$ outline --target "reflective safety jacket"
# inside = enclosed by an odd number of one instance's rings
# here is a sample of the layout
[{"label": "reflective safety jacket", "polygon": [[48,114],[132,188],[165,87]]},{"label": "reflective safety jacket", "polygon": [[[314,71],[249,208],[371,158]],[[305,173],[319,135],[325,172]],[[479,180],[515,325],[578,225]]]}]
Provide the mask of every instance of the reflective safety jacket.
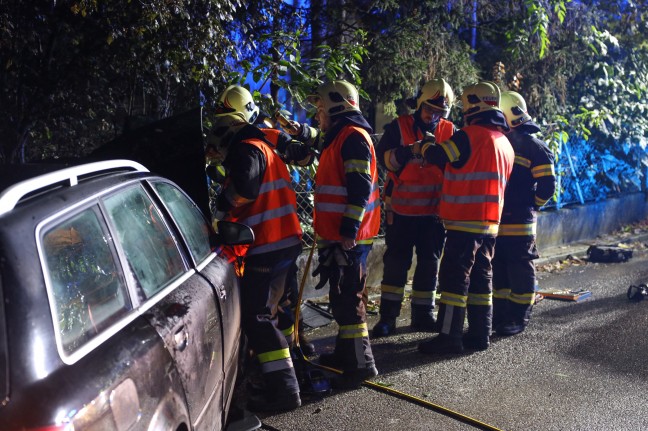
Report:
[{"label": "reflective safety jacket", "polygon": [[[513,167],[515,156],[513,149],[504,134],[494,129],[478,125],[468,125],[461,129],[467,135],[470,145],[470,156],[464,165],[458,169],[451,163],[445,167],[440,208],[440,215],[447,229],[486,234],[497,234],[497,226],[500,222],[504,201],[505,188]],[[444,145],[449,147],[453,141],[445,141]]]},{"label": "reflective safety jacket", "polygon": [[260,129],[263,133],[266,140],[270,143],[272,148],[276,150],[279,145],[279,144],[282,132],[280,130],[271,128],[264,128]]},{"label": "reflective safety jacket", "polygon": [[258,139],[249,139],[241,142],[254,146],[262,152],[266,160],[266,166],[261,183],[258,197],[253,201],[231,209],[228,220],[239,222],[250,226],[253,230],[255,237],[254,243],[249,247],[248,255],[265,253],[286,248],[300,243],[302,233],[296,210],[296,196],[291,184],[291,179],[285,164],[279,158],[270,146]]},{"label": "reflective safety jacket", "polygon": [[[351,125],[347,125],[342,128],[329,145],[322,150],[320,160],[315,179],[316,185],[314,196],[315,201],[314,212],[314,226],[316,234],[324,240],[333,241],[341,241],[340,229],[343,217],[347,217],[359,221],[360,225],[355,239],[359,241],[372,238],[377,235],[380,227],[380,206],[378,180],[375,152],[371,138],[365,129]],[[369,146],[371,154],[369,169],[371,176],[371,191],[365,208],[353,205],[348,205],[347,196],[346,174],[348,169],[357,169],[352,166],[345,167],[345,163],[342,157],[342,147],[346,139],[355,132],[361,134]],[[363,169],[359,165],[358,169]]]},{"label": "reflective safety jacket", "polygon": [[[426,163],[422,156],[410,158],[399,174],[392,172],[388,172],[389,178],[394,184],[391,194],[391,208],[394,212],[402,215],[417,216],[438,214],[441,186],[443,179],[443,172],[435,165]],[[401,146],[407,146],[424,138],[420,130],[413,129],[414,117],[410,115],[402,115],[397,120],[401,136]],[[454,126],[452,122],[441,118],[435,129],[434,135],[437,142],[442,142],[450,138],[454,132]]]}]

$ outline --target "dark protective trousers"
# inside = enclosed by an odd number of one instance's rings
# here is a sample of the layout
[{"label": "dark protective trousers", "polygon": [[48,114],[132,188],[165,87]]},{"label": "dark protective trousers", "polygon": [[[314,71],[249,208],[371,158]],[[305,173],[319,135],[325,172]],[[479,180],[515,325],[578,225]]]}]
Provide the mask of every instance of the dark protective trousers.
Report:
[{"label": "dark protective trousers", "polygon": [[393,319],[399,316],[409,269],[412,263],[414,251],[416,251],[417,262],[413,280],[411,301],[413,313],[419,312],[428,313],[434,308],[434,298],[440,261],[445,241],[445,229],[441,220],[435,216],[405,216],[394,213],[392,224],[386,226],[386,233],[385,240],[386,248],[383,258],[383,277],[381,285],[381,291],[380,314],[382,318]]},{"label": "dark protective trousers", "polygon": [[[349,265],[341,267],[342,273],[338,285],[330,285],[329,299],[333,316],[339,327],[338,333],[336,338],[335,355],[341,359],[343,372],[372,367],[375,363],[369,339],[366,318],[366,312],[367,294],[366,290],[367,268],[367,258],[372,246],[361,244],[346,252]],[[319,259],[323,257],[320,250]]]},{"label": "dark protective trousers", "polygon": [[[283,298],[280,303],[280,307],[278,315],[278,326],[284,335],[288,343],[291,347],[294,342],[295,322],[295,311],[299,294],[299,283],[297,279],[298,268],[295,261],[290,267],[286,276],[286,285]],[[300,325],[302,318],[300,314]],[[301,332],[301,326],[299,328]]]},{"label": "dark protective trousers", "polygon": [[493,272],[493,327],[510,322],[527,325],[529,321],[535,297],[537,285],[535,265],[533,261],[539,257],[536,245],[535,236],[499,236],[496,241],[496,249],[495,256],[492,262]]},{"label": "dark protective trousers", "polygon": [[467,313],[469,334],[481,340],[488,340],[492,327],[492,269],[491,262],[494,254],[495,240],[493,236],[454,231],[448,231],[439,276],[439,284],[441,291],[441,295],[438,318],[441,333],[455,338],[461,338],[463,331],[464,321]]},{"label": "dark protective trousers", "polygon": [[291,267],[301,252],[301,245],[258,255],[249,256],[245,258],[244,274],[241,283],[242,319],[243,329],[248,339],[250,347],[255,353],[260,363],[266,386],[276,393],[299,393],[299,388],[286,339],[278,327],[278,306],[284,295],[286,284],[286,278]]}]

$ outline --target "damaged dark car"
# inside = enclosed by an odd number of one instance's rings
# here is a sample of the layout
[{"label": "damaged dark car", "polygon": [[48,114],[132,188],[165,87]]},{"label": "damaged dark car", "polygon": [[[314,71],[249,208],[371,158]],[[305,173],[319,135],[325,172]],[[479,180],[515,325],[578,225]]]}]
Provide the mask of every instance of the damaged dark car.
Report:
[{"label": "damaged dark car", "polygon": [[52,431],[111,430],[224,430],[238,371],[241,339],[238,284],[235,271],[223,246],[253,242],[252,231],[244,225],[226,224],[216,235],[202,209],[176,183],[148,171],[143,165],[127,160],[108,160],[63,167],[22,165],[13,170],[5,166],[0,173],[0,426],[3,431],[26,430]]}]

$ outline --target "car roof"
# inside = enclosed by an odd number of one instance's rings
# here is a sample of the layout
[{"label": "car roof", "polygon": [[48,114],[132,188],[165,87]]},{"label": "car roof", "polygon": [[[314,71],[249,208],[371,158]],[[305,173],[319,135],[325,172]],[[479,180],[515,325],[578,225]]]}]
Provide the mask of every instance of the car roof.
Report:
[{"label": "car roof", "polygon": [[14,164],[2,165],[2,169],[0,169],[0,191],[1,191],[17,183],[34,177],[52,172],[70,166],[69,164],[59,163],[31,163],[29,164]]},{"label": "car roof", "polygon": [[128,160],[109,160],[97,162],[87,163],[74,166],[54,165],[50,164],[18,165],[12,165],[0,174],[0,216],[12,210],[18,203],[22,199],[60,185],[74,186],[85,178],[123,170],[141,172],[150,172],[139,163]]}]

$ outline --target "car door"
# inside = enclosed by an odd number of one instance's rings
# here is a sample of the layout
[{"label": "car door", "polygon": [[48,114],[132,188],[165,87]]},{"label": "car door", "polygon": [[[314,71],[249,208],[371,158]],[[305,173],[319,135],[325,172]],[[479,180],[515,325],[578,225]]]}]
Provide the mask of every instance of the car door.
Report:
[{"label": "car door", "polygon": [[231,393],[234,387],[236,375],[235,370],[238,365],[239,352],[241,340],[241,327],[240,292],[238,288],[238,282],[230,264],[225,260],[219,257],[211,262],[201,272],[213,285],[218,290],[220,304],[223,314],[222,322],[223,328],[224,360],[225,380],[224,384],[226,393]]},{"label": "car door", "polygon": [[197,206],[181,191],[175,186],[167,182],[156,181],[152,184],[166,208],[172,215],[173,221],[183,237],[193,259],[193,263],[197,270],[211,286],[220,309],[222,321],[224,384],[225,395],[223,399],[223,408],[227,408],[228,396],[234,388],[241,336],[240,313],[240,295],[238,287],[238,281],[230,264],[225,260],[212,254],[209,238],[211,230]]},{"label": "car door", "polygon": [[143,186],[139,184],[104,198],[103,204],[130,270],[130,277],[137,291],[143,307],[148,308],[147,315],[173,356],[184,386],[192,426],[196,429],[218,429],[222,428],[223,346],[220,311],[211,285],[193,269],[183,246],[170,227],[169,223]]}]

